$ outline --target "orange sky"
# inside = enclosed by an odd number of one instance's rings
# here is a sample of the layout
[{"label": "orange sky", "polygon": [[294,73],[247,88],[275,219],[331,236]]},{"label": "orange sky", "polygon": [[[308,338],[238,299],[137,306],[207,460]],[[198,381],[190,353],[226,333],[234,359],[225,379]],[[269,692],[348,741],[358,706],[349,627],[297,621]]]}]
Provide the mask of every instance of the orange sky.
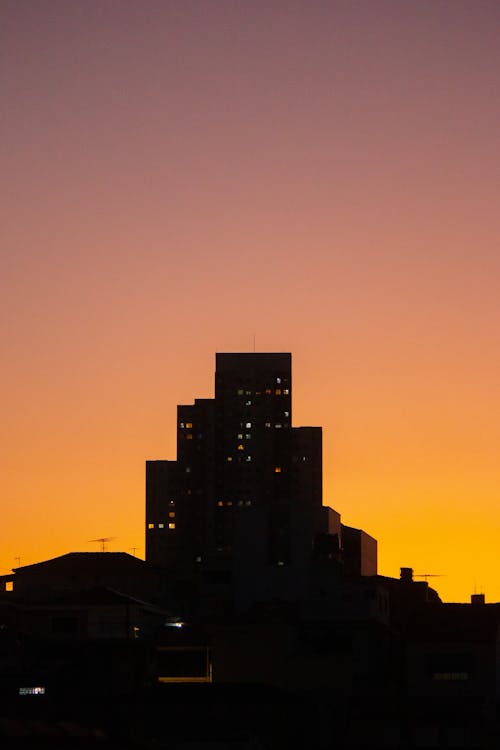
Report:
[{"label": "orange sky", "polygon": [[20,556],[23,565],[73,550],[97,549],[88,539],[117,536],[109,549],[144,552],[144,459],[175,457],[175,405],[213,394],[214,351],[235,351],[256,350],[293,352],[295,425],[323,425],[325,502],[340,511],[346,524],[362,527],[378,539],[380,572],[397,576],[400,565],[443,576],[433,581],[445,600],[466,600],[474,590],[485,592],[488,601],[500,601],[500,578],[494,565],[500,528],[498,453],[500,445],[499,249],[500,7],[496,1],[402,2],[383,0],[243,3],[187,0],[89,3],[85,0],[5,0],[0,8],[2,188],[0,206],[2,371],[0,572],[8,572]]}]

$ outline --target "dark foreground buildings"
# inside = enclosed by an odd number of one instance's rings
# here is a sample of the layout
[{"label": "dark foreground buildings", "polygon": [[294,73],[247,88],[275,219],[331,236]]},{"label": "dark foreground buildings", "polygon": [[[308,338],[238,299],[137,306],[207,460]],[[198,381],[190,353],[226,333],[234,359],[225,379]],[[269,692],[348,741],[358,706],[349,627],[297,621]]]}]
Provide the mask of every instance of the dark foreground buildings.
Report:
[{"label": "dark foreground buildings", "polygon": [[179,406],[177,416],[177,461],[148,461],[146,468],[146,560],[170,570],[172,575],[196,586],[197,595],[204,607],[243,610],[259,602],[272,601],[298,602],[307,598],[311,589],[314,561],[324,556],[354,574],[373,575],[378,571],[376,541],[361,531],[342,527],[339,514],[322,504],[322,435],[320,427],[294,427],[292,421],[292,374],[290,353],[227,353],[216,355],[215,399],[195,399],[194,404]]},{"label": "dark foreground buildings", "polygon": [[337,512],[322,505],[321,428],[293,426],[290,354],[221,354],[217,356],[215,397],[178,407],[177,461],[147,461],[146,562],[120,552],[74,553],[20,568],[0,578],[0,747],[101,748],[237,749],[384,750],[391,748],[492,748],[500,746],[500,605],[487,603],[477,594],[470,604],[443,604],[425,580],[414,581],[411,568],[402,568],[399,580],[377,574],[377,544],[366,532],[343,525]]}]

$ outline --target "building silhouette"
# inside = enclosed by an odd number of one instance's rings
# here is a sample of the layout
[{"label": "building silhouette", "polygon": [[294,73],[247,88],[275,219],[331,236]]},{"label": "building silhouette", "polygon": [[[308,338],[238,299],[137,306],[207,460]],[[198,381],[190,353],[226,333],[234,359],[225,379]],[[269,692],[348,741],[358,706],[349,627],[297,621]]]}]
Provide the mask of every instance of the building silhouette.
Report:
[{"label": "building silhouette", "polygon": [[402,567],[400,579],[377,575],[377,542],[364,531],[343,524],[339,513],[323,504],[321,427],[293,427],[291,354],[217,354],[215,396],[177,407],[177,461],[147,461],[146,534],[147,562],[120,552],[75,552],[17,568],[0,578],[0,747],[35,747],[177,747],[252,747],[379,750],[387,748],[488,748],[500,746],[500,604],[486,604],[484,595],[473,595],[470,604],[443,604],[427,580],[415,581],[412,568]]},{"label": "building silhouette", "polygon": [[179,405],[177,412],[177,461],[146,461],[146,561],[168,569],[175,578],[197,586],[197,600],[212,608],[217,601],[222,608],[244,609],[258,602],[277,600],[292,602],[307,599],[315,559],[323,554],[332,562],[365,575],[376,574],[376,542],[370,537],[349,529],[348,559],[342,560],[342,527],[339,514],[322,504],[322,427],[294,427],[292,421],[292,382],[291,353],[224,353],[216,355],[215,399],[196,399],[192,405]]}]

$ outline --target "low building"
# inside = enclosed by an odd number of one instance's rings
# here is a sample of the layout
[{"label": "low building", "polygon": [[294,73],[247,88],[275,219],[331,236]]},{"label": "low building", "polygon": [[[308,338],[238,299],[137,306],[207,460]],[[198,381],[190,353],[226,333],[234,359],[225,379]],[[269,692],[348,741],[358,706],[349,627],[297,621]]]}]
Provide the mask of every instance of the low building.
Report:
[{"label": "low building", "polygon": [[0,576],[0,590],[24,601],[38,601],[68,593],[96,588],[107,588],[145,601],[158,602],[162,601],[162,578],[154,566],[138,558],[123,552],[72,552],[37,563],[14,568],[12,574]]}]

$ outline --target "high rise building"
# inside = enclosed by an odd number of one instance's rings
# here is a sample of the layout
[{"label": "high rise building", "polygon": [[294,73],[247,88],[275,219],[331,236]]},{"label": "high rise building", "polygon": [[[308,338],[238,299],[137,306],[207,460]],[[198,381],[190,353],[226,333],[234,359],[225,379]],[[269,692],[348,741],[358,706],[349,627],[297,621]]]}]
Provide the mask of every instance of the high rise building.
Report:
[{"label": "high rise building", "polygon": [[340,518],[333,510],[322,506],[322,436],[320,427],[292,427],[292,356],[288,353],[225,353],[216,355],[215,399],[195,399],[193,405],[179,405],[177,415],[177,461],[148,461],[146,465],[146,559],[167,569],[173,577],[197,585],[202,597],[219,599],[237,607],[245,607],[259,601],[274,599],[295,600],[304,596],[307,589],[315,540],[321,535],[340,536]]}]

